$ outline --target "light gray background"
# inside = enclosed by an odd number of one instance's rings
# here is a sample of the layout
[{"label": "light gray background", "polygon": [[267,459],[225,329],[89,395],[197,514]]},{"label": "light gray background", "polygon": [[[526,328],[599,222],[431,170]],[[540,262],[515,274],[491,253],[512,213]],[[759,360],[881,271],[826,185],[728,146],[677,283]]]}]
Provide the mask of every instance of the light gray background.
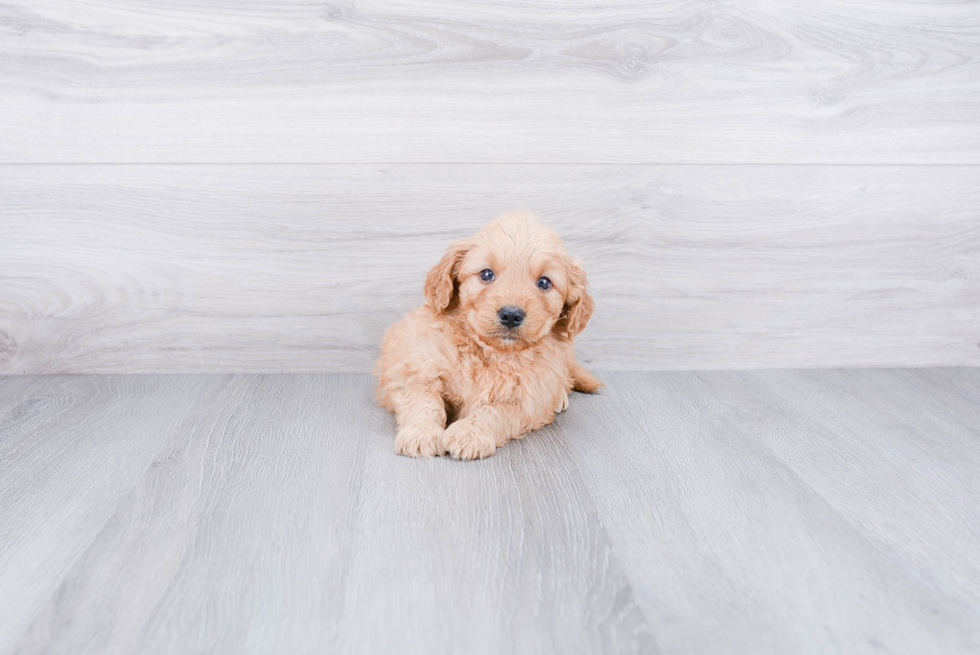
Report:
[{"label": "light gray background", "polygon": [[977,2],[603,2],[392,2],[324,3],[18,0],[0,6],[0,373],[369,371],[385,326],[420,301],[423,276],[450,240],[472,232],[500,211],[527,205],[543,214],[585,263],[597,303],[595,319],[579,340],[581,357],[596,369],[677,369],[980,364],[980,12]]}]

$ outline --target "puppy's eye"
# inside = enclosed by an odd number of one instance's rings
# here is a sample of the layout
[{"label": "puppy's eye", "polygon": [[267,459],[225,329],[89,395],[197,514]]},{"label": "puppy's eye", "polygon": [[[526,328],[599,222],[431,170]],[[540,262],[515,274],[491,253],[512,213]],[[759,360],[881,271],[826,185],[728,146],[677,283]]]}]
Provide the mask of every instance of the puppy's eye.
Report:
[{"label": "puppy's eye", "polygon": [[548,277],[542,276],[537,281],[537,287],[542,290],[546,291],[552,288],[552,283]]},{"label": "puppy's eye", "polygon": [[487,268],[482,270],[479,274],[482,280],[488,282],[493,281],[495,277],[494,273],[491,269]]}]

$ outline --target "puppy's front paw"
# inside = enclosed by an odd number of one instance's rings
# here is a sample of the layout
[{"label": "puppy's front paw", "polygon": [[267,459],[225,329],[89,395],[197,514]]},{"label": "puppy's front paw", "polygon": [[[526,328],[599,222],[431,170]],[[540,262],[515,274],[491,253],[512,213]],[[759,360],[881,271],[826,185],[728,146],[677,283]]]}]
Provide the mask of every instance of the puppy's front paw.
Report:
[{"label": "puppy's front paw", "polygon": [[446,450],[454,459],[468,460],[485,458],[494,454],[496,446],[495,441],[490,435],[483,432],[471,421],[463,419],[450,425],[445,431],[443,441]]},{"label": "puppy's front paw", "polygon": [[445,450],[443,443],[443,428],[436,425],[409,425],[400,429],[396,435],[395,444],[396,453],[412,457],[433,457],[442,455]]},{"label": "puppy's front paw", "polygon": [[555,410],[554,410],[556,414],[560,413],[566,410],[569,406],[569,398],[568,393],[564,390],[562,390],[561,394],[556,404]]}]

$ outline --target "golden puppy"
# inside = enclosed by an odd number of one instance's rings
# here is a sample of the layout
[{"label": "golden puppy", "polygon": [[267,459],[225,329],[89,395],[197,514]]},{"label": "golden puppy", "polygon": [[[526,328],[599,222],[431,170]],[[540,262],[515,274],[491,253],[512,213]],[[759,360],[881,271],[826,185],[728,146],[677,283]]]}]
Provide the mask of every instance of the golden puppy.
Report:
[{"label": "golden puppy", "polygon": [[592,392],[603,385],[575,361],[573,339],[585,327],[593,310],[593,300],[587,292],[587,279],[579,263],[570,257],[555,231],[542,225],[534,214],[524,210],[502,214],[473,236],[451,244],[439,263],[428,274],[424,288],[426,303],[387,329],[374,371],[379,380],[375,395],[380,404],[396,414],[398,429],[394,448],[401,455],[430,457],[447,453],[458,459],[476,459],[491,456],[497,447],[553,421],[555,414],[567,408],[570,390]]}]

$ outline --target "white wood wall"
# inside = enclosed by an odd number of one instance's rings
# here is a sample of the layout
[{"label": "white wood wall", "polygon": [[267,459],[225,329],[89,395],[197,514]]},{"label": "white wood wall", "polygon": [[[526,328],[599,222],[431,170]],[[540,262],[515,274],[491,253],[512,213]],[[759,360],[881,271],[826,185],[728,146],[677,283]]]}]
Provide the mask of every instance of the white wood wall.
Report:
[{"label": "white wood wall", "polygon": [[0,373],[202,371],[368,371],[385,326],[421,299],[421,281],[446,244],[508,208],[527,206],[545,215],[585,263],[597,302],[597,314],[579,342],[580,354],[597,369],[980,365],[980,3],[853,1],[616,1],[585,5],[568,1],[310,3],[202,0],[16,0],[0,5]]}]

